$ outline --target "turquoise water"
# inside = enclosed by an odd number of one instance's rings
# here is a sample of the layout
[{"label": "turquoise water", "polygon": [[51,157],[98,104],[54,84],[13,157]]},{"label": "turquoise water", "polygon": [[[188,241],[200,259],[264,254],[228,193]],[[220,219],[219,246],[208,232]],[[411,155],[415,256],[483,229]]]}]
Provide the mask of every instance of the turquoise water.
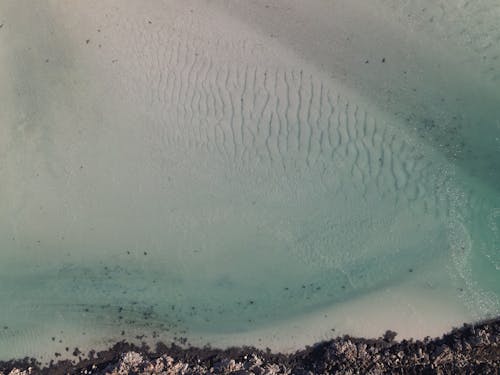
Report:
[{"label": "turquoise water", "polygon": [[[395,327],[405,338],[439,334],[455,325],[500,314],[500,105],[498,47],[488,39],[498,31],[473,4],[444,4],[427,18],[409,5],[380,0],[381,11],[372,15],[370,5],[358,0],[341,7],[318,1],[266,7],[260,2],[145,2],[139,6],[130,1],[101,4],[97,1],[32,3],[15,1],[0,5],[0,102],[0,301],[0,359],[33,355],[47,359],[68,347],[99,348],[120,339],[187,339],[194,344],[251,344],[285,351],[342,333],[373,336]],[[465,16],[483,20],[483,25],[469,24],[457,26]],[[492,2],[483,1],[489,13],[499,14]],[[439,15],[441,27],[425,24]],[[410,23],[401,19],[403,14],[412,15]]]}]

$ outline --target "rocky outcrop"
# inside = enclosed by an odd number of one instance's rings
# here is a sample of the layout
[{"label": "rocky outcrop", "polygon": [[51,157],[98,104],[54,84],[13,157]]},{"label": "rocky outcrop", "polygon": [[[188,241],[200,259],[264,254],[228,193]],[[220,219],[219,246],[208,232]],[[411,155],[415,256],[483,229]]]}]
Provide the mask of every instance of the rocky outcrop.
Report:
[{"label": "rocky outcrop", "polygon": [[182,348],[175,345],[167,346],[160,343],[154,352],[145,346],[139,347],[122,342],[110,349],[99,353],[90,353],[89,357],[78,362],[62,361],[43,368],[32,360],[0,363],[0,375],[63,374],[125,375],[130,374],[151,375],[155,374],[170,375],[230,374],[241,375],[279,375],[283,374],[305,375],[328,374],[464,374],[498,374],[500,367],[500,318],[474,325],[465,325],[438,339],[410,340],[394,341],[395,333],[389,330],[382,338],[373,340],[354,338],[347,336],[320,343],[290,355],[278,354],[247,347],[222,350],[209,348]]}]

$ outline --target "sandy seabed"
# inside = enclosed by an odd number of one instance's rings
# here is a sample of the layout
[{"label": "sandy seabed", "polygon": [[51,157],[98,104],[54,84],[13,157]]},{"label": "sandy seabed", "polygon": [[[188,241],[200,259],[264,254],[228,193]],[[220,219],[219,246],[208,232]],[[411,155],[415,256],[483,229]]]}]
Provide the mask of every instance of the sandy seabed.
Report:
[{"label": "sandy seabed", "polygon": [[425,1],[417,6],[411,1],[381,0],[322,1],[199,0],[171,1],[96,0],[52,1],[6,0],[0,3],[0,298],[7,302],[0,308],[0,358],[72,356],[72,349],[104,351],[110,343],[157,331],[163,343],[182,336],[198,348],[209,342],[218,347],[246,345],[291,355],[307,345],[340,336],[377,337],[390,328],[406,339],[438,336],[465,321],[470,322],[500,315],[500,176],[497,165],[500,158],[500,30],[498,1]]}]

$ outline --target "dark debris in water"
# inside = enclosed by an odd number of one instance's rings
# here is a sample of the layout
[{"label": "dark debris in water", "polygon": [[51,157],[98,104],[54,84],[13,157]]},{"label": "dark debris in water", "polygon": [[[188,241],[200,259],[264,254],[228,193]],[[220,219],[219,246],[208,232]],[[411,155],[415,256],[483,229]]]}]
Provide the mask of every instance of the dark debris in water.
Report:
[{"label": "dark debris in water", "polygon": [[55,374],[163,374],[167,375],[180,374],[232,374],[247,375],[258,374],[262,375],[295,374],[311,375],[320,374],[489,374],[497,374],[500,367],[500,318],[472,325],[467,324],[437,339],[409,340],[395,341],[396,333],[388,330],[380,339],[363,339],[346,336],[320,343],[288,355],[259,350],[251,347],[231,348],[224,350],[214,349],[209,346],[203,348],[183,347],[173,344],[169,346],[160,342],[154,351],[145,344],[138,346],[121,341],[108,350],[98,352],[92,351],[83,359],[80,352],[76,347],[75,352],[79,357],[78,362],[65,360],[50,363],[48,367],[40,368],[41,364],[30,358],[14,361],[0,362],[0,375]]}]

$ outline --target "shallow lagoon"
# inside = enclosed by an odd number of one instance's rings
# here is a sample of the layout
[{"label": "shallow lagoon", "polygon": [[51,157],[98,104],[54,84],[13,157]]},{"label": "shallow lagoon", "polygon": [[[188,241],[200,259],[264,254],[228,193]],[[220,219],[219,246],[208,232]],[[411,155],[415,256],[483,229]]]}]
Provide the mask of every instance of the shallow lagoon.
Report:
[{"label": "shallow lagoon", "polygon": [[[500,93],[497,88],[499,48],[487,38],[500,32],[474,5],[441,5],[439,28],[410,6],[381,0],[377,12],[360,0],[339,6],[316,1],[306,6],[295,0],[285,5],[260,2],[109,2],[46,2],[8,1],[0,6],[0,97],[4,109],[0,114],[0,298],[0,359],[33,355],[49,358],[56,352],[70,354],[73,348],[99,348],[119,339],[178,340],[200,345],[249,344],[286,351],[343,333],[377,337],[389,328],[408,338],[439,334],[460,323],[496,315],[500,312],[500,208],[499,181]],[[456,27],[464,16],[482,18],[482,26],[469,22],[465,32]],[[500,11],[484,0],[490,15]],[[411,22],[403,21],[402,14],[412,15]]]}]

